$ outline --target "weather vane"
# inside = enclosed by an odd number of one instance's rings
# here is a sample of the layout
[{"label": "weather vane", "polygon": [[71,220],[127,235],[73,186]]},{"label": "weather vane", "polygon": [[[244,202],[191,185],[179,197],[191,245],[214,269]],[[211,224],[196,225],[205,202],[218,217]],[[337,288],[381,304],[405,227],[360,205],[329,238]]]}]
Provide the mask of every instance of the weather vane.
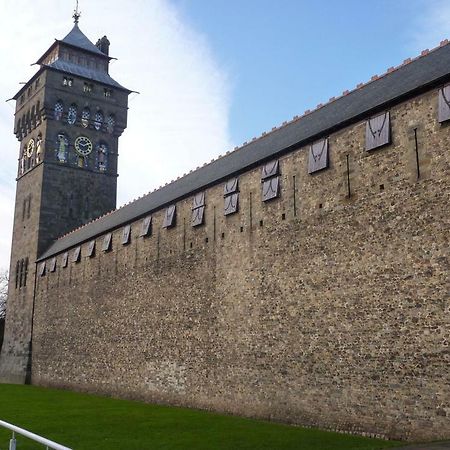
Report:
[{"label": "weather vane", "polygon": [[76,24],[78,24],[80,16],[81,16],[81,12],[79,10],[79,2],[80,1],[76,0],[76,8],[72,17],[73,17],[75,25]]}]

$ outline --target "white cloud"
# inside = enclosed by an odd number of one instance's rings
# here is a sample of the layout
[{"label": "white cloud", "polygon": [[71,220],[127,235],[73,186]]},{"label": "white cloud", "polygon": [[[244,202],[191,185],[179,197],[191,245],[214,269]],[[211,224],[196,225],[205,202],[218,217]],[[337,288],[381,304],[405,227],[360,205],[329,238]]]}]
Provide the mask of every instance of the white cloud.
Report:
[{"label": "white cloud", "polygon": [[416,54],[426,48],[435,48],[443,39],[450,39],[450,2],[447,0],[422,0],[421,4],[416,8],[418,12],[416,21],[407,29],[410,36],[411,50]]},{"label": "white cloud", "polygon": [[[228,118],[231,92],[226,71],[215,59],[205,37],[192,28],[168,0],[136,0],[127,3],[117,0],[98,0],[94,2],[80,2],[82,13],[80,28],[93,42],[106,33],[111,42],[111,55],[119,59],[111,65],[110,74],[122,84],[141,93],[130,95],[128,127],[120,141],[118,200],[120,204],[139,196],[224,152],[232,147],[228,131]],[[20,87],[17,82],[27,80],[37,69],[29,66],[52,44],[54,38],[63,38],[72,28],[70,3],[56,0],[3,0],[0,18],[0,54],[7,65],[0,73],[0,94],[4,99],[11,97]],[[14,198],[14,186],[19,144],[12,134],[14,104],[0,102],[0,132],[5,150],[0,168],[0,267],[8,266]]]}]

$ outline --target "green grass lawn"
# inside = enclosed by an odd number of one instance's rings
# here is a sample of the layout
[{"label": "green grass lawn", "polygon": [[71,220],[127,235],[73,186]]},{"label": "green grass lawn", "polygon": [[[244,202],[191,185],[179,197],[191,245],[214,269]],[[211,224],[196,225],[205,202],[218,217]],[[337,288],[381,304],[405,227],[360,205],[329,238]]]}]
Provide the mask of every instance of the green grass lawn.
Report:
[{"label": "green grass lawn", "polygon": [[[21,427],[76,450],[100,450],[209,449],[233,449],[271,450],[284,449],[357,450],[382,449],[400,445],[396,442],[378,440],[266,422],[216,414],[183,408],[167,407],[95,396],[66,391],[40,388],[31,386],[0,385],[0,419]],[[38,449],[44,446],[19,437],[17,450]],[[8,449],[10,433],[0,427],[0,450]]]}]

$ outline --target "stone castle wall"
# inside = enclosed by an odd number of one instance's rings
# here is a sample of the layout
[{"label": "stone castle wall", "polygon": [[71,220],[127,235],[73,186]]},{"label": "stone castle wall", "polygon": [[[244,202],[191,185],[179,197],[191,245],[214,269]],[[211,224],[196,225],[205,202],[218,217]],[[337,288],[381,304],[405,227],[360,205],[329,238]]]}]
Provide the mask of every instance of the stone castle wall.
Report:
[{"label": "stone castle wall", "polygon": [[[406,439],[448,438],[450,434],[449,333],[448,266],[449,126],[437,123],[437,89],[390,108],[392,144],[371,152],[365,152],[365,120],[329,135],[330,169],[308,176],[308,146],[280,158],[281,197],[265,204],[261,200],[261,167],[239,176],[240,200],[239,214],[223,217],[223,183],[206,190],[205,225],[191,227],[192,197],[177,203],[177,225],[170,229],[162,228],[164,210],[154,212],[151,236],[139,237],[142,218],[131,224],[131,242],[122,246],[122,229],[114,230],[111,251],[102,252],[103,235],[97,238],[95,256],[87,257],[88,243],[82,245],[80,262],[70,262],[74,251],[70,250],[68,267],[62,267],[62,255],[57,256],[56,270],[38,277],[34,319],[33,348],[33,384],[57,386],[315,426]],[[417,176],[415,128],[417,137],[420,177]],[[348,198],[348,177],[352,194]]]}]

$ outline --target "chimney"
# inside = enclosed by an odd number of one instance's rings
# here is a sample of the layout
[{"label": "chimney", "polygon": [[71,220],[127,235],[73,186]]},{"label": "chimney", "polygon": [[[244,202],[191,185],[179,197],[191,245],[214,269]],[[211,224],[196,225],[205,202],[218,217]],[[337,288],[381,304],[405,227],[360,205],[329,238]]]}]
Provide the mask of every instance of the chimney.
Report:
[{"label": "chimney", "polygon": [[109,55],[109,50],[110,42],[106,36],[103,36],[102,38],[97,41],[96,46],[100,51],[107,55]]}]

